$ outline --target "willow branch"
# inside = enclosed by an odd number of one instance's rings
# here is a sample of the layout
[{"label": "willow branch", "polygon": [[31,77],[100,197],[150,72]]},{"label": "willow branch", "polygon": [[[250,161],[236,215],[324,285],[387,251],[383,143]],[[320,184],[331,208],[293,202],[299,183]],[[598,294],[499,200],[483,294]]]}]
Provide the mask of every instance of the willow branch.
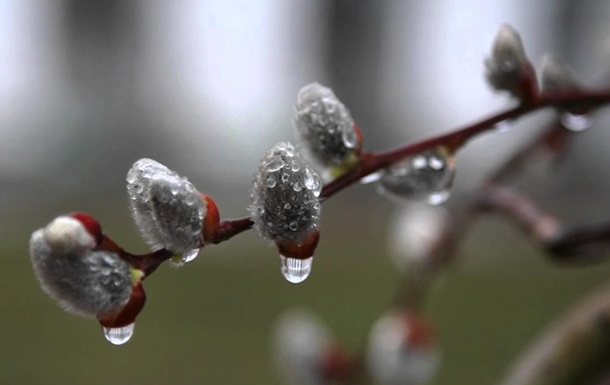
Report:
[{"label": "willow branch", "polygon": [[[563,108],[576,105],[580,106],[584,109],[589,109],[610,102],[610,90],[589,91],[581,90],[572,90],[568,91],[559,91],[547,94],[542,94],[526,103],[506,110],[473,124],[451,132],[403,146],[385,152],[375,153],[364,153],[357,165],[338,178],[324,186],[320,196],[321,201],[327,199],[357,182],[364,177],[378,171],[415,154],[441,146],[447,147],[450,151],[455,152],[464,146],[472,139],[485,132],[494,130],[495,125],[506,120],[513,120],[532,112],[547,107]],[[250,229],[253,223],[249,217],[223,221],[219,235],[211,242],[216,244],[223,242],[242,232]]]},{"label": "willow branch", "polygon": [[606,372],[610,364],[610,285],[607,285],[575,306],[564,316],[549,327],[517,361],[509,370],[505,378],[501,381],[499,385],[553,385],[590,384]]},{"label": "willow branch", "polygon": [[564,262],[598,262],[607,256],[610,245],[610,221],[591,225],[568,227],[562,224],[560,220],[540,207],[531,199],[525,195],[514,190],[494,184],[489,184],[480,190],[479,207],[502,215],[516,223],[536,243],[552,256],[554,260]]},{"label": "willow branch", "polygon": [[524,147],[518,151],[488,177],[488,181],[492,183],[498,183],[509,178],[518,173],[522,170],[524,165],[533,157],[543,151],[549,154],[555,159],[565,154],[570,139],[574,137],[574,132],[567,130],[557,118],[544,129],[542,133]]}]

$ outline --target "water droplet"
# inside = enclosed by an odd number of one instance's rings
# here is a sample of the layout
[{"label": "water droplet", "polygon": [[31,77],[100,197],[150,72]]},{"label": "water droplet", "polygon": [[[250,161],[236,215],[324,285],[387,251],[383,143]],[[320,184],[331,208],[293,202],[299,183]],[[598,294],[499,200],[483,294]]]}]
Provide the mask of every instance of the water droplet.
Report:
[{"label": "water droplet", "polygon": [[293,161],[291,165],[291,170],[294,172],[296,172],[300,170],[301,166],[299,163],[300,162]]},{"label": "water droplet", "polygon": [[494,127],[495,132],[501,134],[509,131],[510,129],[510,124],[508,120],[504,120],[495,124]]},{"label": "water droplet", "polygon": [[318,197],[321,191],[321,184],[319,176],[316,173],[312,172],[308,169],[306,169],[304,183],[305,187],[309,190],[312,190],[315,196]]},{"label": "water droplet", "polygon": [[180,186],[178,184],[174,183],[172,183],[170,187],[171,194],[175,196],[176,195],[177,195],[180,189]]},{"label": "water droplet", "polygon": [[323,98],[322,101],[324,108],[327,114],[332,114],[336,111],[337,107],[337,103],[335,100],[328,98]]},{"label": "water droplet", "polygon": [[296,231],[298,228],[298,223],[296,221],[292,221],[289,225],[289,229],[292,231]]},{"label": "water droplet", "polygon": [[267,164],[266,171],[269,172],[275,172],[279,170],[283,167],[285,163],[280,156],[276,156]]},{"label": "water droplet", "polygon": [[197,257],[200,250],[201,249],[193,249],[183,254],[182,259],[183,262],[186,263],[190,262],[196,258]]},{"label": "water droplet", "polygon": [[366,176],[361,179],[360,182],[362,184],[367,184],[378,181],[382,176],[383,175],[383,171],[379,171],[374,173],[373,173]]},{"label": "water droplet", "polygon": [[128,172],[126,179],[126,181],[130,184],[136,181],[138,174],[138,170],[134,168],[131,168]]},{"label": "water droplet", "polygon": [[358,144],[358,137],[355,132],[353,126],[345,126],[347,127],[343,127],[342,138],[343,143],[347,148],[351,149],[355,148]]},{"label": "water droplet", "polygon": [[560,118],[561,124],[566,128],[571,131],[578,132],[583,131],[592,126],[593,122],[589,116],[582,114],[566,113],[561,114]]},{"label": "water droplet", "polygon": [[295,150],[293,146],[290,143],[286,143],[284,150],[287,156],[289,157],[293,157],[295,154]]},{"label": "water droplet", "polygon": [[291,207],[290,203],[287,203],[284,205],[284,209],[289,210]]},{"label": "water droplet", "polygon": [[287,182],[289,178],[289,174],[287,173],[283,173],[281,177],[282,182]]},{"label": "water droplet", "polygon": [[301,191],[303,187],[302,183],[297,181],[297,182],[294,183],[293,188],[295,192],[297,192]]},{"label": "water droplet", "polygon": [[302,259],[290,258],[280,255],[281,271],[286,280],[290,282],[295,284],[303,282],[310,275],[313,258],[314,257],[310,257],[306,259]]},{"label": "water droplet", "polygon": [[277,182],[276,181],[274,178],[269,177],[266,181],[266,184],[268,188],[272,188],[275,187]]},{"label": "water droplet", "polygon": [[440,170],[445,166],[445,162],[441,159],[436,157],[432,157],[428,160],[428,164],[432,169],[436,170]]},{"label": "water droplet", "polygon": [[[423,169],[427,167],[428,165],[425,157],[421,156],[417,156],[412,159],[412,163],[413,167],[419,170],[419,169]],[[406,174],[404,169],[400,170],[397,170],[397,172],[401,172],[402,174]]]},{"label": "water droplet", "polygon": [[434,150],[428,151],[407,159],[388,168],[379,181],[379,191],[392,198],[402,201],[424,201],[429,204],[436,205],[444,203],[450,196],[450,191],[455,175],[455,159],[444,149],[440,147]]},{"label": "water droplet", "polygon": [[429,194],[426,198],[426,202],[431,205],[438,205],[442,204],[448,200],[451,194],[451,190],[444,190],[442,191],[441,191]]},{"label": "water droplet", "polygon": [[115,345],[120,345],[124,344],[129,341],[132,336],[134,331],[135,323],[122,327],[114,328],[109,328],[103,327],[104,337],[111,343]]},{"label": "water droplet", "polygon": [[188,194],[184,196],[184,201],[187,206],[192,206],[196,202],[198,198],[196,194]]}]

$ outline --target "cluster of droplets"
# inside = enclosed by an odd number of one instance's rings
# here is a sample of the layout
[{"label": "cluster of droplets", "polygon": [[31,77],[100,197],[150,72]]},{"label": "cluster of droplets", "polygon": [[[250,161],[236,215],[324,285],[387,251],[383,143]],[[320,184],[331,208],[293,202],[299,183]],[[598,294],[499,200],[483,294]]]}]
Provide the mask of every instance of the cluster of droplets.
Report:
[{"label": "cluster of droplets", "polygon": [[331,89],[318,83],[311,83],[300,90],[297,98],[295,122],[298,133],[314,159],[324,166],[329,167],[341,165],[360,148],[361,141],[352,117],[349,111],[337,97]]},{"label": "cluster of droplets", "polygon": [[421,153],[395,164],[384,170],[379,179],[379,189],[380,193],[400,201],[424,201],[429,204],[436,205],[444,203],[449,197],[455,174],[455,160],[450,151],[443,147],[439,147],[432,150]]},{"label": "cluster of droplets", "polygon": [[138,229],[151,248],[164,248],[180,256],[172,261],[177,265],[191,261],[196,257],[203,242],[202,237],[203,221],[206,215],[206,207],[194,185],[185,178],[180,176],[163,165],[151,159],[140,159],[132,166],[127,175],[127,190],[130,197],[131,210]]},{"label": "cluster of droplets", "polygon": [[[318,198],[321,192],[322,186],[321,178],[313,167],[305,161],[290,143],[280,142],[267,152],[261,161],[255,174],[251,194],[251,203],[249,208],[255,228],[262,238],[276,242],[296,244],[299,248],[317,228],[320,216],[320,203]],[[295,283],[301,282],[306,279],[311,270],[312,256],[302,258],[280,255],[281,263],[281,271],[288,281]]]}]

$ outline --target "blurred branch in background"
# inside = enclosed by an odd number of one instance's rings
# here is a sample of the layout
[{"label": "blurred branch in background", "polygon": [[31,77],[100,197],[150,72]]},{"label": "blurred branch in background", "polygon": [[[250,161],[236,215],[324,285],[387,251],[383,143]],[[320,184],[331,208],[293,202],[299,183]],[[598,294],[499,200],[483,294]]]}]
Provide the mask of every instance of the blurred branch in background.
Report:
[{"label": "blurred branch in background", "polygon": [[603,374],[610,365],[610,286],[606,285],[585,299],[568,311],[564,316],[553,323],[532,345],[509,370],[507,376],[499,383],[503,385],[540,385],[551,384],[555,385],[574,384],[595,384],[603,378]]}]

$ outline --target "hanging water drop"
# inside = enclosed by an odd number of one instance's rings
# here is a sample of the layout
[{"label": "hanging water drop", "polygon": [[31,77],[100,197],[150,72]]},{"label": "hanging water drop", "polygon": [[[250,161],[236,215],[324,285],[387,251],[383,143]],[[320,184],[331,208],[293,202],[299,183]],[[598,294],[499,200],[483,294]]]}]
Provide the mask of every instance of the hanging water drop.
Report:
[{"label": "hanging water drop", "polygon": [[103,327],[104,336],[106,340],[115,345],[122,345],[129,341],[132,336],[134,331],[135,323],[133,323],[126,326],[114,328],[109,328]]},{"label": "hanging water drop", "polygon": [[416,155],[386,169],[379,181],[379,191],[394,199],[411,201],[415,200],[424,201],[429,204],[434,205],[442,204],[449,198],[455,174],[455,161],[452,155],[443,147],[439,148]]},{"label": "hanging water drop", "polygon": [[591,118],[584,114],[576,114],[567,112],[560,115],[560,120],[562,125],[567,129],[574,132],[578,132],[583,131],[587,129],[592,126],[593,122]]},{"label": "hanging water drop", "polygon": [[177,254],[170,258],[169,263],[171,267],[175,268],[179,268],[183,266],[184,264],[192,261],[197,257],[200,250],[198,247],[197,249],[193,249],[182,254]]},{"label": "hanging water drop", "polygon": [[451,194],[451,192],[448,188],[447,190],[440,191],[432,193],[427,196],[425,200],[427,204],[434,205],[438,205],[442,204],[448,200]]},{"label": "hanging water drop", "polygon": [[290,258],[280,255],[281,271],[283,275],[287,281],[295,284],[303,282],[310,275],[313,257],[311,257],[304,259]]},{"label": "hanging water drop", "polygon": [[193,249],[183,254],[182,259],[183,262],[186,263],[190,262],[195,259],[198,255],[200,250],[198,247],[197,249]]}]

